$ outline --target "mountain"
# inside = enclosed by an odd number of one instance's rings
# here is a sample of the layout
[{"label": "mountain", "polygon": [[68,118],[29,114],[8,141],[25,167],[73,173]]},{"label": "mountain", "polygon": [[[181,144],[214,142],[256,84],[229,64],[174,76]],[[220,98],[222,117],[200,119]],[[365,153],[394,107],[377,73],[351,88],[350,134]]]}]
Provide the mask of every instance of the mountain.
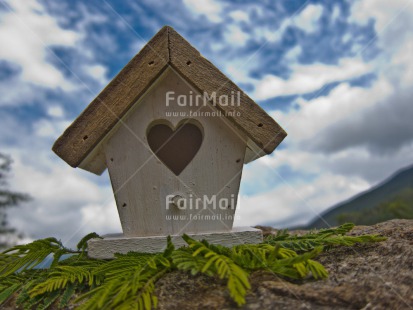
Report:
[{"label": "mountain", "polygon": [[324,220],[318,217],[309,224],[306,228],[324,228],[328,227],[325,221],[331,226],[336,226],[346,222],[353,222],[359,225],[370,225],[390,219],[395,218],[413,218],[413,166],[411,166],[400,170],[390,177],[378,185],[347,200],[332,207],[320,215]]}]

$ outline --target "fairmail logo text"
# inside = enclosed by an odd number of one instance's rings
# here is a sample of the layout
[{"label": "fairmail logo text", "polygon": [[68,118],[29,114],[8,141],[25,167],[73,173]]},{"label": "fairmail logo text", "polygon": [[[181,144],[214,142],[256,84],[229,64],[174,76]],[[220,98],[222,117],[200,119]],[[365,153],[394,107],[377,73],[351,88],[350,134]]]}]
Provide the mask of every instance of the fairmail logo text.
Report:
[{"label": "fairmail logo text", "polygon": [[176,95],[175,91],[167,91],[166,94],[166,106],[168,107],[173,104],[183,107],[196,107],[207,106],[209,101],[209,105],[217,106],[215,105],[224,106],[240,106],[241,102],[241,91],[232,91],[229,95],[225,94],[218,96],[216,92],[211,92],[211,95],[204,91],[203,95],[191,91],[187,94]]}]

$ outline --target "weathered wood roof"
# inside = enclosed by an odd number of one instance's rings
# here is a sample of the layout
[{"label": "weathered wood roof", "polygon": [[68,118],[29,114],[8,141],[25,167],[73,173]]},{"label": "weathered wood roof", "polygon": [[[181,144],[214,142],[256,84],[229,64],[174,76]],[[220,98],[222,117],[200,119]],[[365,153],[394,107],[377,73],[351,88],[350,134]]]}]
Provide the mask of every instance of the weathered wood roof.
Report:
[{"label": "weathered wood roof", "polygon": [[216,106],[225,116],[228,112],[239,111],[241,116],[227,117],[230,122],[256,144],[260,150],[267,154],[271,153],[281,142],[287,134],[265,111],[243,92],[225,75],[202,55],[171,27],[165,25],[102,91],[64,132],[57,140],[53,146],[53,151],[66,162],[73,167],[78,167],[83,161],[161,74],[170,66],[183,77],[197,90],[202,94],[207,93],[210,97],[214,91],[217,98],[222,95],[230,96],[231,92],[241,92],[240,106],[220,105],[216,101]]}]

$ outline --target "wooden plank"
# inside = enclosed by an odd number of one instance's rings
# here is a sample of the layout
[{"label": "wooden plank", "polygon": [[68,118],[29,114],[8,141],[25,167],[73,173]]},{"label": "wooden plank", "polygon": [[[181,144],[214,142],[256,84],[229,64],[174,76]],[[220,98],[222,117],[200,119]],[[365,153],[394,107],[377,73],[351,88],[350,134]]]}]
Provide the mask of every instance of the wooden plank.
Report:
[{"label": "wooden plank", "polygon": [[111,129],[146,90],[167,67],[169,58],[168,45],[168,27],[163,27],[147,44],[120,72],[80,115],[55,143],[52,150],[72,167],[77,167],[82,161],[106,135]]},{"label": "wooden plank", "polygon": [[202,94],[206,92],[210,98],[215,91],[217,98],[234,93],[241,93],[239,106],[221,105],[217,102],[217,106],[224,113],[232,112],[235,110],[240,112],[242,116],[228,116],[227,118],[231,121],[255,143],[268,154],[272,152],[281,142],[285,138],[287,134],[270,116],[218,69],[206,59],[180,35],[170,27],[169,34],[170,60],[171,65],[183,76]]},{"label": "wooden plank", "polygon": [[[88,241],[88,256],[97,259],[113,259],[115,253],[126,254],[131,251],[149,253],[158,253],[165,250],[167,243],[166,236],[132,237],[126,237],[121,234],[114,234],[103,236],[103,239],[92,239]],[[244,244],[257,244],[262,243],[263,239],[262,231],[261,230],[249,227],[234,227],[230,232],[215,232],[196,234],[187,234],[192,238],[196,240],[207,240],[209,243],[229,247]],[[178,248],[187,245],[185,241],[178,235],[172,235],[171,238],[174,245]]]},{"label": "wooden plank", "polygon": [[[206,106],[201,108],[174,104],[166,105],[166,93],[174,89],[176,99],[179,96],[188,97],[196,92],[185,80],[169,68],[160,82],[142,100],[138,105],[134,106],[125,121],[128,128],[121,125],[106,143],[106,160],[114,192],[123,231],[125,236],[147,236],[175,234],[186,232],[192,233],[210,231],[223,231],[232,229],[246,147],[247,138],[226,124],[224,116],[206,116],[206,112],[212,113],[211,106]],[[177,176],[159,159],[149,147],[147,137],[148,129],[154,122],[170,124],[173,129],[187,121],[199,125],[203,133],[203,139],[199,150],[182,172]],[[167,204],[167,196],[180,194],[188,203],[184,210]],[[203,204],[204,198],[216,199],[216,203],[210,202]],[[199,112],[196,116],[190,112]],[[202,201],[197,204],[198,197]],[[214,213],[220,217],[213,217]]]}]

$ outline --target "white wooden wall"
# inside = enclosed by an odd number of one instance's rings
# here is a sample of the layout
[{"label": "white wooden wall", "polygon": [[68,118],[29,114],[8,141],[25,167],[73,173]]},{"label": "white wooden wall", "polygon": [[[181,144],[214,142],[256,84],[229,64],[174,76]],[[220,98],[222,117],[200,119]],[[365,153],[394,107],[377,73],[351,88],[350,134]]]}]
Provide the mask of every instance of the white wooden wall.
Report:
[{"label": "white wooden wall", "polygon": [[[216,231],[229,231],[232,227],[233,219],[225,216],[234,217],[235,206],[222,210],[217,206],[217,210],[180,210],[174,206],[166,207],[166,196],[170,194],[179,194],[185,198],[192,194],[194,199],[198,197],[217,195],[217,199],[226,198],[230,201],[232,196],[237,198],[246,149],[246,138],[227,121],[220,117],[191,117],[187,116],[167,117],[165,112],[184,112],[195,111],[212,112],[211,107],[181,107],[176,105],[166,106],[166,92],[174,90],[176,96],[195,91],[179,76],[169,68],[149,92],[136,104],[124,120],[125,126],[120,126],[105,144],[104,150],[123,230],[125,236],[149,236]],[[148,146],[146,135],[148,127],[152,122],[166,119],[175,127],[184,120],[190,118],[200,122],[203,129],[203,141],[199,150],[189,165],[177,176],[164,165],[153,153]],[[189,220],[189,215],[221,215],[222,220]],[[185,215],[187,220],[167,220],[167,216]]]}]

